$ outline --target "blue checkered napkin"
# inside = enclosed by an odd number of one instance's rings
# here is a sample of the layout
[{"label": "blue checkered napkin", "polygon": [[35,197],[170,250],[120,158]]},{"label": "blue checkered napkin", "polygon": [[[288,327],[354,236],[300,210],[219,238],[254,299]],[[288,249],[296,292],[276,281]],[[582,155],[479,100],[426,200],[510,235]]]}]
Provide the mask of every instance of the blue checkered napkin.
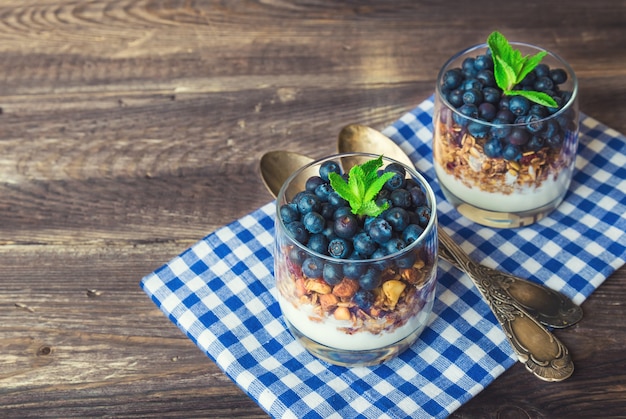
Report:
[{"label": "blue checkered napkin", "polygon": [[[270,203],[209,235],[141,281],[141,286],[159,308],[241,388],[273,417],[314,418],[337,417],[371,418],[446,417],[516,362],[516,358],[495,318],[469,279],[444,262],[440,263],[437,297],[429,325],[414,345],[399,357],[376,367],[350,369],[327,364],[312,357],[291,336],[281,318],[273,276],[274,203]],[[514,230],[495,230],[474,225],[460,216],[443,198],[437,184],[432,182],[440,201],[438,206],[441,224],[474,258],[492,266],[543,282],[581,302],[615,270],[624,264],[626,256],[626,196],[626,138],[588,117],[583,117],[579,158],[571,191],[559,209],[536,225]],[[430,150],[432,101],[431,97],[385,130],[410,156],[427,177],[434,179]]]}]

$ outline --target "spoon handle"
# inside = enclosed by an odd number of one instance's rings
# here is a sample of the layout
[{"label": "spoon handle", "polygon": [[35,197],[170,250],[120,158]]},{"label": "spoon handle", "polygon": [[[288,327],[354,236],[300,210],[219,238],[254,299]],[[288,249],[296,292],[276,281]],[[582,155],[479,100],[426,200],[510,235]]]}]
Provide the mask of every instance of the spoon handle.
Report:
[{"label": "spoon handle", "polygon": [[525,310],[523,306],[512,297],[504,285],[511,279],[506,277],[497,280],[503,273],[493,271],[471,260],[463,250],[440,228],[439,235],[440,243],[444,253],[448,252],[445,257],[452,257],[470,277],[488,303],[496,318],[501,325],[520,362],[524,363],[527,369],[539,378],[548,381],[563,381],[572,375],[574,366],[568,350],[561,342],[536,319]]},{"label": "spoon handle", "polygon": [[[517,276],[480,265],[481,274],[487,277],[493,282],[509,297],[514,300],[541,323],[547,326],[555,328],[563,328],[571,326],[581,320],[583,316],[582,308],[561,293],[540,284],[521,278]],[[449,243],[454,243],[450,236],[440,228],[439,233],[440,238],[439,257],[461,270],[465,271],[464,266],[459,263],[451,251]]]}]

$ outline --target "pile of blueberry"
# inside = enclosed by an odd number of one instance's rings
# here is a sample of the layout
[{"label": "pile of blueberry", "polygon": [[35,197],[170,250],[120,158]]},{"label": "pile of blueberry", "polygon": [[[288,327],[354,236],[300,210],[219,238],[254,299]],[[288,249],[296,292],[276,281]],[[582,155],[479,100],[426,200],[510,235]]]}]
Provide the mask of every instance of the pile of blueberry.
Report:
[{"label": "pile of blueberry", "polygon": [[[572,91],[561,90],[560,86],[567,81],[568,76],[566,70],[559,68],[551,69],[547,64],[538,64],[513,90],[530,90],[546,93],[554,99],[558,106],[554,108],[535,103],[522,96],[503,95],[503,91],[497,86],[493,71],[493,60],[489,51],[485,54],[467,58],[462,62],[462,66],[447,70],[443,75],[441,83],[441,91],[448,103],[458,111],[452,117],[455,124],[464,128],[474,137],[484,141],[484,153],[489,157],[502,157],[507,160],[519,160],[524,152],[537,151],[545,147],[559,151],[565,137],[565,132],[572,123],[572,114],[567,112],[559,117],[546,119],[560,109],[571,99]],[[474,121],[465,117],[488,122],[494,126]]]},{"label": "pile of blueberry", "polygon": [[[359,260],[378,259],[402,250],[421,236],[430,219],[431,213],[424,190],[411,178],[406,178],[405,167],[394,163],[389,164],[383,171],[395,174],[387,182],[376,198],[376,202],[381,205],[386,202],[389,206],[382,214],[376,217],[354,215],[348,203],[330,185],[328,175],[332,172],[342,175],[341,167],[334,161],[330,160],[321,164],[318,176],[311,176],[306,182],[305,190],[296,194],[290,203],[280,205],[279,214],[286,228],[293,238],[314,253],[307,252],[296,246],[291,249],[288,256],[291,262],[301,267],[303,274],[310,278],[321,278],[332,286],[346,278],[358,280],[362,290],[373,290],[381,284],[386,259],[377,263],[333,263],[315,254],[321,254],[337,260]],[[416,261],[417,251],[393,259],[394,268],[411,268]]]}]

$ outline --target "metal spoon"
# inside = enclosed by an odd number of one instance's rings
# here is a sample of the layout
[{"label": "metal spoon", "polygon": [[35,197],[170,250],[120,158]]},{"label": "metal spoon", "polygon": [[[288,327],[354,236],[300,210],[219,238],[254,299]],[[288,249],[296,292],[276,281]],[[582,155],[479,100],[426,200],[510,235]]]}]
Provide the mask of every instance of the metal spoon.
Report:
[{"label": "metal spoon", "polygon": [[[470,262],[456,258],[452,251],[454,247],[468,259],[469,258],[443,229],[439,228],[440,245],[439,250],[439,256],[461,270],[469,274],[468,270],[480,271],[482,276],[486,276],[497,285],[499,290],[514,300],[538,320],[545,325],[556,328],[563,328],[573,325],[582,319],[583,313],[581,308],[564,295],[545,286],[479,264],[471,261],[472,267],[467,267]],[[337,146],[339,152],[367,152],[375,154],[382,154],[412,167],[413,163],[402,149],[388,137],[375,129],[362,125],[352,124],[343,128],[339,134]]]},{"label": "metal spoon", "polygon": [[[567,348],[520,305],[508,292],[505,286],[510,280],[506,275],[497,271],[495,276],[492,270],[472,261],[453,240],[439,228],[440,240],[440,249],[448,249],[443,251],[459,267],[467,273],[489,304],[519,359],[538,378],[548,381],[561,381],[571,376],[574,366]],[[283,185],[278,181],[280,176],[286,173],[285,180],[288,175],[313,160],[300,154],[286,151],[275,151],[261,157],[260,171],[266,187],[276,197],[280,188],[274,189],[275,185]]]}]

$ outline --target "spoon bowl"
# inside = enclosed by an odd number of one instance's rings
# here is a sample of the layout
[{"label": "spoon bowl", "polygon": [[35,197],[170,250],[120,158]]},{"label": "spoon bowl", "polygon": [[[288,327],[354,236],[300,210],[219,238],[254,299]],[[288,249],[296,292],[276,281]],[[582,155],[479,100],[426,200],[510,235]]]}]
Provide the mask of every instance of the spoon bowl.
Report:
[{"label": "spoon bowl", "polygon": [[[267,152],[261,157],[259,165],[262,180],[267,189],[276,197],[282,186],[290,175],[302,167],[314,161],[312,158],[299,153],[288,151],[278,150]],[[294,187],[301,188],[298,190],[305,190],[305,184],[294,184]],[[315,173],[311,173],[313,176]]]}]

